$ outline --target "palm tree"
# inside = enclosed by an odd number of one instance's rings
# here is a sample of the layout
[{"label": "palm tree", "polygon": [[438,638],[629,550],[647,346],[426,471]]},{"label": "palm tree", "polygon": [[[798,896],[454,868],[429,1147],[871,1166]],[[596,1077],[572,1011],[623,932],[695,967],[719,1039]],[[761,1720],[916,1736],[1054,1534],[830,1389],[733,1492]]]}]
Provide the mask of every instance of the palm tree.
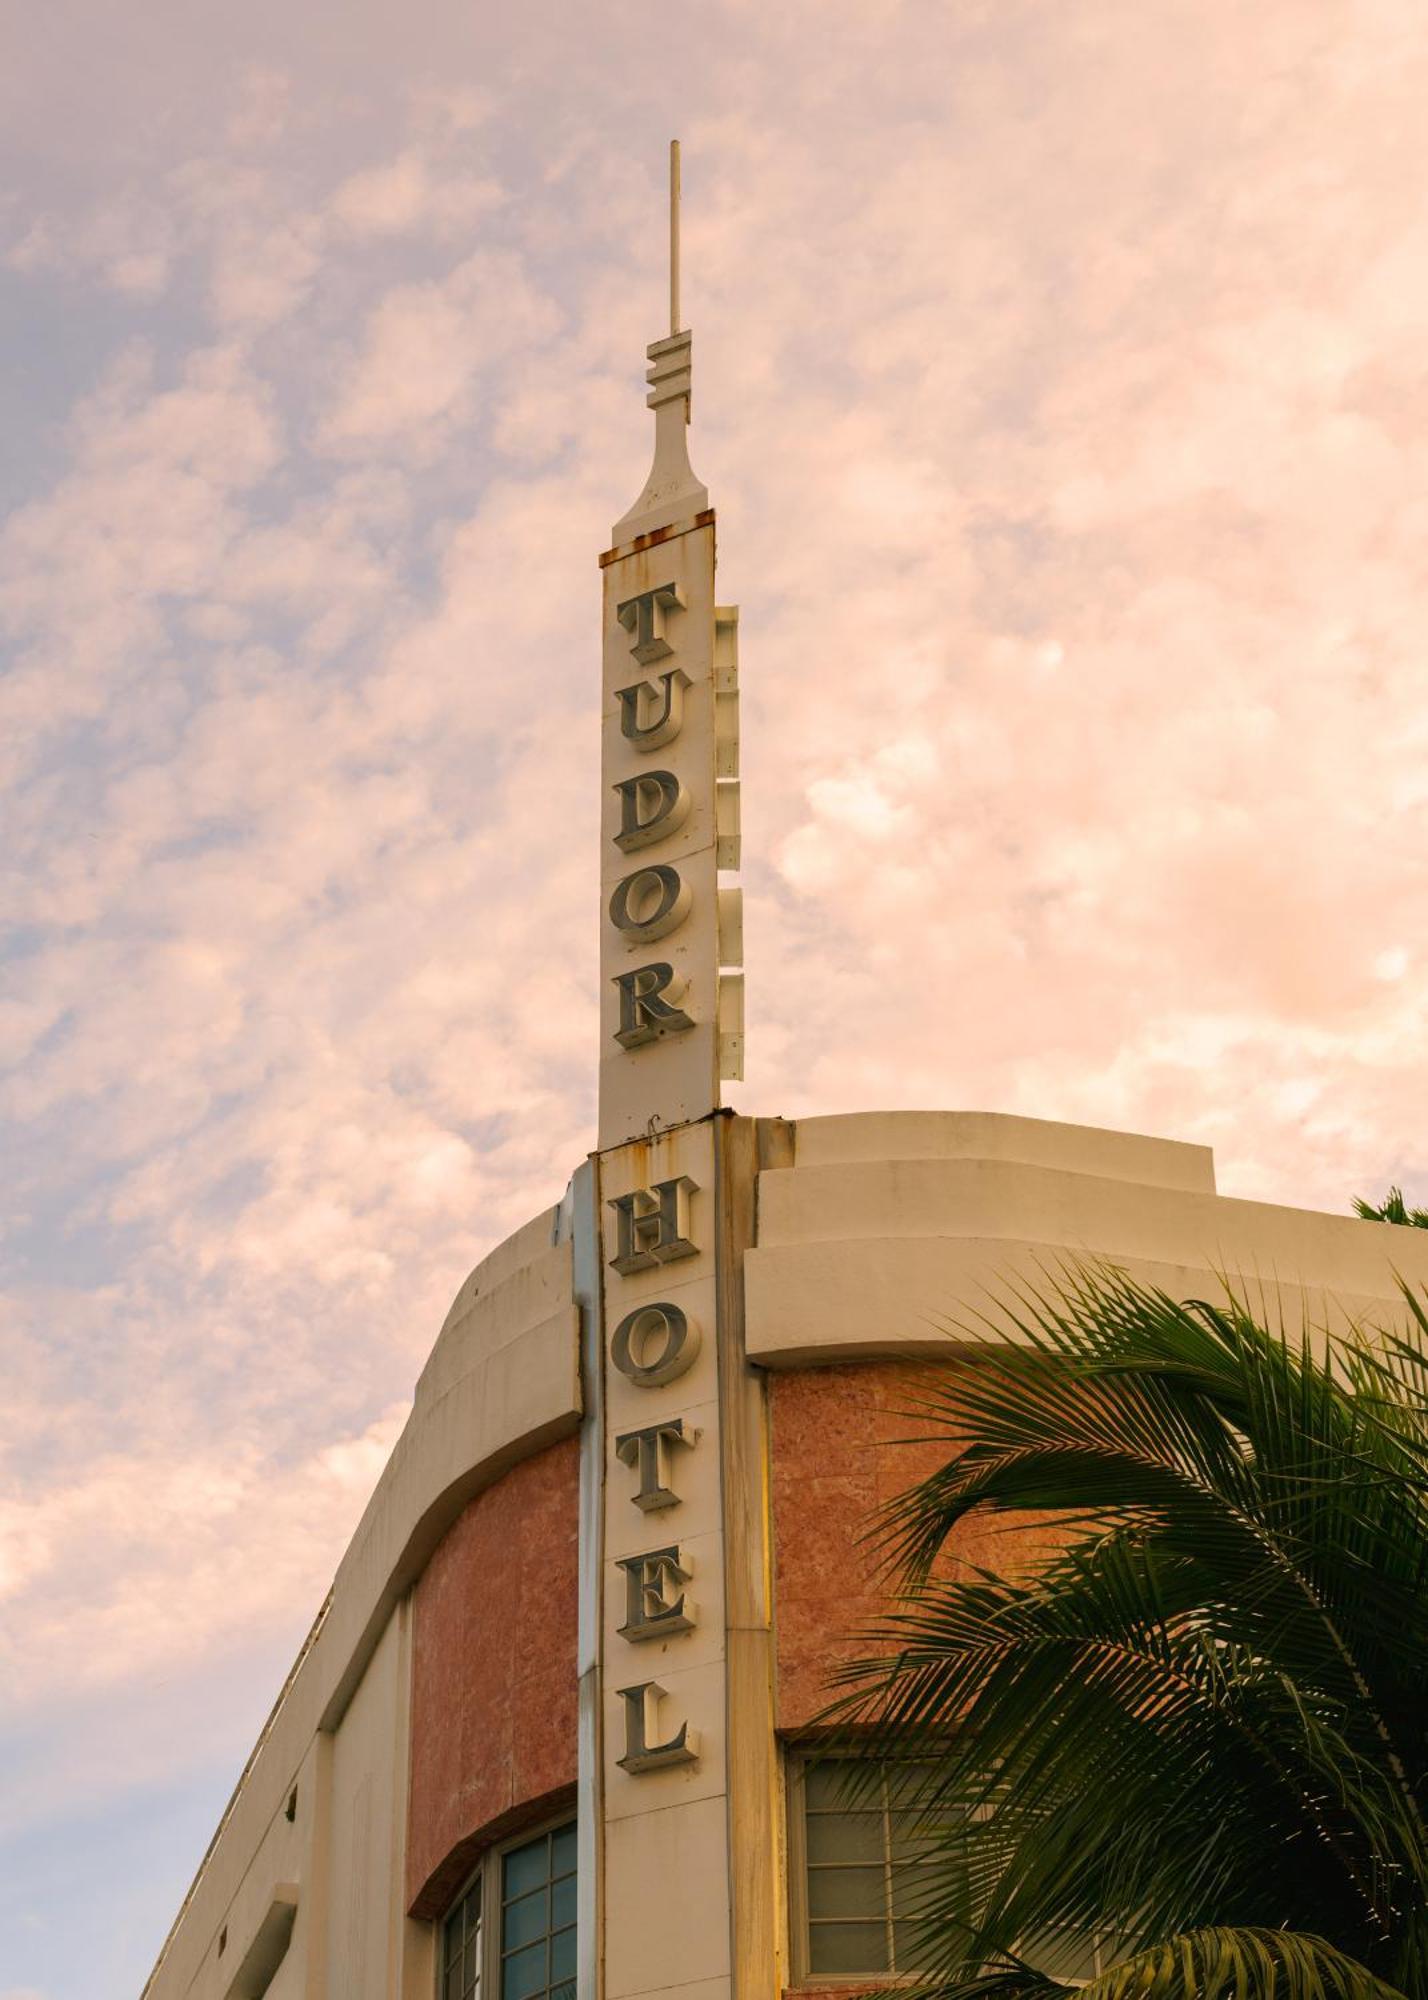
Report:
[{"label": "palm tree", "polygon": [[[1100,1266],[1007,1302],[1015,1337],[972,1328],[980,1344],[930,1375],[917,1412],[949,1446],[946,1464],[896,1502],[880,1527],[898,1594],[870,1655],[845,1671],[839,1718],[862,1725],[862,1743],[916,1771],[925,1860],[916,1912],[929,1992],[950,2000],[1051,2000],[1081,1983],[1047,1969],[1097,1945],[1105,1968],[1081,1988],[1085,2000],[1425,2000],[1428,1980],[1428,1310],[1406,1291],[1409,1336],[1281,1331],[1230,1288],[1218,1302],[1181,1302]],[[940,1560],[972,1511],[1003,1516],[1008,1560],[994,1572]]]}]

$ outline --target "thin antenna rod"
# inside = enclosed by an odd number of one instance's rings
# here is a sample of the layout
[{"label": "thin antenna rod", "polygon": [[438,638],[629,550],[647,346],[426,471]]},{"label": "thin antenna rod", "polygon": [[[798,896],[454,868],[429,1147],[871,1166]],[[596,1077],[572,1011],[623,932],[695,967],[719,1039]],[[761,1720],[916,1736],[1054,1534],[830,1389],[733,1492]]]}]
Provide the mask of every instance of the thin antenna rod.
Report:
[{"label": "thin antenna rod", "polygon": [[680,143],[677,139],[670,142],[669,176],[670,202],[670,250],[669,263],[670,285],[670,332],[673,336],[680,331],[680,210],[681,188],[680,165]]}]

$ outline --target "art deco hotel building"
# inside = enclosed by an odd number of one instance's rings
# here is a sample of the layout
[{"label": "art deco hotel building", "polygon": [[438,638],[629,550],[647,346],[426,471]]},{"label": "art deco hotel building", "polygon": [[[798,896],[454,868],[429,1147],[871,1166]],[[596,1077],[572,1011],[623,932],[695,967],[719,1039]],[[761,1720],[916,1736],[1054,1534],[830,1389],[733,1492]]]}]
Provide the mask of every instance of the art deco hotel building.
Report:
[{"label": "art deco hotel building", "polygon": [[[967,1366],[932,1322],[1067,1258],[1104,1257],[1179,1295],[1205,1294],[1221,1271],[1276,1275],[1289,1312],[1392,1315],[1397,1298],[1384,1232],[1350,1219],[1218,1197],[1204,1147],[1008,1116],[942,1111],[758,1119],[721,1109],[721,1080],[741,1073],[737,614],[715,601],[715,515],[687,457],[691,335],[677,330],[647,350],[656,447],[648,483],[604,555],[600,1137],[558,1200],[487,1256],[460,1286],[416,1387],[414,1408],[165,1942],[144,2000],[766,2000],[873,1985],[900,1965],[898,1820],[884,1793],[850,1812],[834,1760],[808,1763],[834,1668],[881,1605],[864,1532],[874,1508],[928,1468],[928,1447],[900,1445],[909,1381],[928,1361]],[[1405,1276],[1428,1281],[1428,1237],[1402,1230],[1390,1245]]]}]

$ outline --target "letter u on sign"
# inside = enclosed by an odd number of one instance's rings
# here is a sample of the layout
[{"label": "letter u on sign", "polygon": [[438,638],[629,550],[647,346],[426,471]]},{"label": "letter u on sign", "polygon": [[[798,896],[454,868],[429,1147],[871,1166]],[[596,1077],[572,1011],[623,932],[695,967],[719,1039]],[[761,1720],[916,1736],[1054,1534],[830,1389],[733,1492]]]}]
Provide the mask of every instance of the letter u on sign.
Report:
[{"label": "letter u on sign", "polygon": [[617,690],[622,735],[639,752],[648,753],[675,739],[682,729],[684,690],[691,685],[689,677],[680,668],[672,668],[658,676],[659,693],[651,683],[637,682]]}]

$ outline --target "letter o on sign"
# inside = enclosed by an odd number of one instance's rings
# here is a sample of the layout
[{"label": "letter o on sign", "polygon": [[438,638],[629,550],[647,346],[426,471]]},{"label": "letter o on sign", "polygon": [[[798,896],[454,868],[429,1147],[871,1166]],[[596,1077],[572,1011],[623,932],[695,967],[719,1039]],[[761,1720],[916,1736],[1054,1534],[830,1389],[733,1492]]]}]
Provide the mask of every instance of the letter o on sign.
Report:
[{"label": "letter o on sign", "polygon": [[614,1366],[635,1385],[655,1388],[682,1375],[693,1363],[699,1351],[701,1336],[697,1324],[690,1321],[681,1309],[667,1302],[640,1307],[623,1318],[612,1336],[611,1357]]},{"label": "letter o on sign", "polygon": [[628,939],[641,942],[651,942],[667,934],[684,921],[691,904],[691,892],[675,868],[666,864],[647,866],[624,878],[616,887],[611,897],[609,911],[611,921]]}]

